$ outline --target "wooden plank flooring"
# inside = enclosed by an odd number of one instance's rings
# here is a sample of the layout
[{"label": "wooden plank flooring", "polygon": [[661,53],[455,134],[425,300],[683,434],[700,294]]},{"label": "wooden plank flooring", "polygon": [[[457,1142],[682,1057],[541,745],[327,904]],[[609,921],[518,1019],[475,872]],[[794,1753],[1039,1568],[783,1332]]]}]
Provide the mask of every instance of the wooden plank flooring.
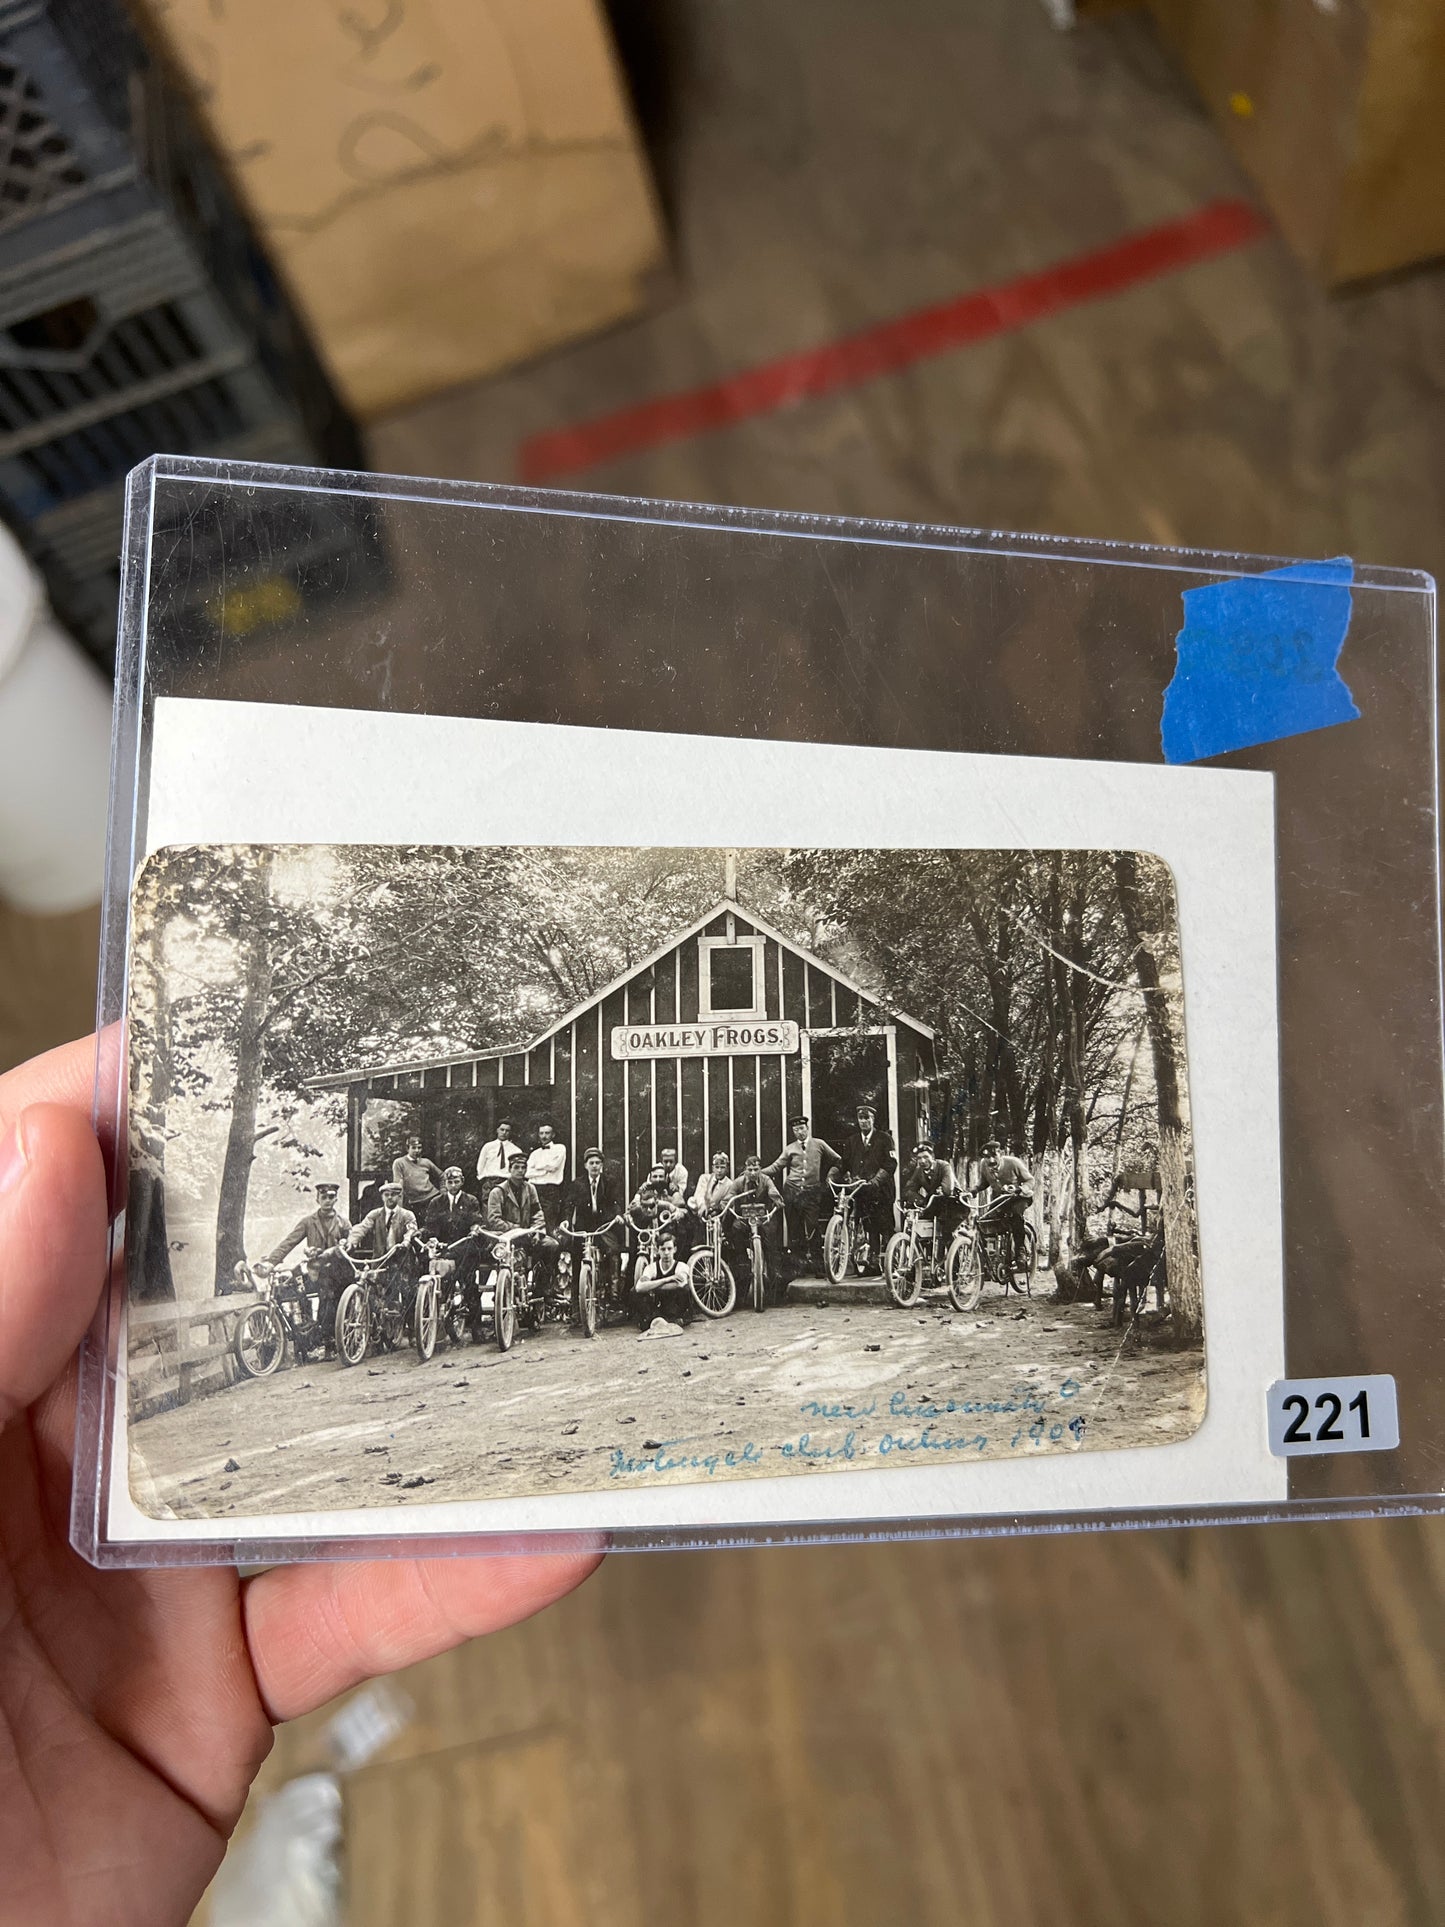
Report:
[{"label": "wooden plank flooring", "polygon": [[[1048,1921],[1205,1927],[1236,1921],[1382,1927],[1445,1918],[1445,1858],[1440,1841],[1445,1541],[1433,1527],[1407,1522],[616,1558],[579,1594],[536,1622],[408,1673],[417,1719],[381,1756],[346,1781],[349,1927],[510,1922],[866,1927],[899,1921],[996,1927]],[[263,1785],[322,1759],[322,1715],[282,1733]]]}]

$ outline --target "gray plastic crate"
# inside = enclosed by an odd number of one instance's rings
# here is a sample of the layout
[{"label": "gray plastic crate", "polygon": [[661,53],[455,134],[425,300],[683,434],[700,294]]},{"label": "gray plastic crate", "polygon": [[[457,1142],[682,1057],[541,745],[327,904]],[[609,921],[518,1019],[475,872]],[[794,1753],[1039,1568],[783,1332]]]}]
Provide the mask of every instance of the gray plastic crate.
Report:
[{"label": "gray plastic crate", "polygon": [[[129,469],[155,452],[238,456],[354,468],[364,465],[358,438],[295,312],[280,289],[190,110],[113,0],[0,0],[0,509],[50,573],[56,607],[101,647],[94,609],[104,607],[109,629],[121,522],[119,483]],[[106,553],[101,595],[84,570]]]}]

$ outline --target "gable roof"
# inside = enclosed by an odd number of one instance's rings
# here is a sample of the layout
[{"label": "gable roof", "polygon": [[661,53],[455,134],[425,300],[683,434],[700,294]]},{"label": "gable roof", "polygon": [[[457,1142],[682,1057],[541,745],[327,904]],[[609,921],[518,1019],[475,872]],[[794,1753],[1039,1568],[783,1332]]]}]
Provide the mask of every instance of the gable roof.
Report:
[{"label": "gable roof", "polygon": [[[877,993],[858,983],[841,969],[797,944],[740,901],[723,896],[694,921],[547,1026],[528,1042],[474,1049],[438,1058],[358,1067],[305,1080],[307,1089],[332,1089],[371,1078],[440,1069],[529,1053],[540,1047],[678,947],[696,937],[719,916],[732,913],[803,962],[827,974],[851,992],[885,1009]],[[933,1042],[935,1035],[933,1028],[905,1011],[894,1013],[911,1028]]]},{"label": "gable roof", "polygon": [[[759,915],[734,898],[721,897],[704,914],[541,1031],[529,1048],[536,1048],[645,971],[682,944],[701,934],[719,915],[734,914],[799,959],[828,974],[853,993],[883,1007],[877,993],[863,987],[836,966],[796,944]],[[909,1026],[932,1040],[935,1036],[931,1027],[905,1012],[898,1013]]]}]

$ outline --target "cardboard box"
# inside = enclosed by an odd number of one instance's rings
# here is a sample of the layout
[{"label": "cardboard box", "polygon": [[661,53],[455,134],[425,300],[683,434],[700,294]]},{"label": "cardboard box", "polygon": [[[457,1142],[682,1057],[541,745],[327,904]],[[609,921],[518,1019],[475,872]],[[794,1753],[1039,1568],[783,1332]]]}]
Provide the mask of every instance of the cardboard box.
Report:
[{"label": "cardboard box", "polygon": [[361,8],[333,8],[266,0],[225,11],[204,0],[143,0],[158,37],[191,84],[262,234],[305,311],[351,407],[366,417],[509,365],[636,310],[664,249],[655,200],[606,28],[594,0],[383,0]]},{"label": "cardboard box", "polygon": [[1445,9],[1435,0],[1151,0],[1163,34],[1181,57],[1292,246],[1330,285],[1377,274],[1445,253]]}]

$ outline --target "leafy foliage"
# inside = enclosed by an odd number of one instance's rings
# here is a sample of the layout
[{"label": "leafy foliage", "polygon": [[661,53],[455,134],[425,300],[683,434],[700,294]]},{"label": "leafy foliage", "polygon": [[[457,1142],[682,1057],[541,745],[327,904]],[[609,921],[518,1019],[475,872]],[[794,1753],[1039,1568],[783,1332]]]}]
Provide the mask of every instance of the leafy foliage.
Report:
[{"label": "leafy foliage", "polygon": [[[158,1182],[164,1173],[168,1107],[181,1101],[213,1108],[228,1120],[217,1227],[217,1275],[239,1256],[249,1170],[258,1140],[274,1136],[301,1169],[317,1154],[307,1079],[354,1065],[429,1059],[522,1042],[662,946],[716,902],[723,882],[719,852],[692,848],[231,847],[172,848],[151,859],[137,885],[132,1009],[133,1115],[140,1160]],[[1150,1159],[1157,1133],[1150,1059],[1140,1054],[1141,1002],[1111,854],[1094,852],[763,850],[737,853],[740,901],[936,1030],[944,1079],[939,1132],[951,1153],[972,1156],[992,1130],[1035,1159],[1069,1151],[1075,1235],[1083,1228],[1092,1168]],[[1131,902],[1167,990],[1179,973],[1170,879],[1162,864],[1138,858]]]}]

